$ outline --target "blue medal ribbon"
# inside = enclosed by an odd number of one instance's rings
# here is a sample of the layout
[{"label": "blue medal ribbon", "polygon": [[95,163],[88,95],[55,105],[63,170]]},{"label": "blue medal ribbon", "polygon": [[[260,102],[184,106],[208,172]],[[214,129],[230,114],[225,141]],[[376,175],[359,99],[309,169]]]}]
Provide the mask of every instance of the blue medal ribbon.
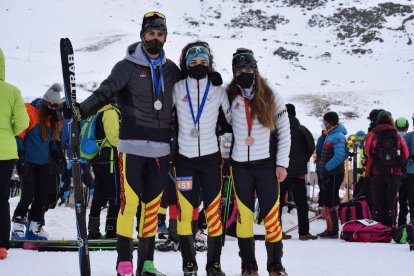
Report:
[{"label": "blue medal ribbon", "polygon": [[[157,60],[159,59],[159,62],[151,60],[147,55],[143,48],[142,50],[147,61],[151,67],[151,73],[154,86],[153,84],[153,86],[155,89],[156,99],[158,100],[160,99],[160,95],[163,79],[163,74],[162,65],[163,55],[162,51],[161,53]],[[157,78],[156,74],[156,70],[154,64],[157,65],[158,63],[160,67],[160,71],[159,78]]]},{"label": "blue medal ribbon", "polygon": [[192,117],[194,124],[194,126],[195,128],[198,123],[200,118],[206,101],[210,86],[210,81],[207,82],[207,85],[205,90],[204,93],[201,104],[200,105],[197,114],[197,116],[195,117],[191,99],[188,86],[188,82],[186,78],[186,91],[190,109]]}]

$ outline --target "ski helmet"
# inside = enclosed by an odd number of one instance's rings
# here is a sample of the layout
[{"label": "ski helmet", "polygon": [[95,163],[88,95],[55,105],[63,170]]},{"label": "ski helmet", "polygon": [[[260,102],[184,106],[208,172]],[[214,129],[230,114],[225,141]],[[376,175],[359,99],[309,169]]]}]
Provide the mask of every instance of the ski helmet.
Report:
[{"label": "ski helmet", "polygon": [[364,131],[360,130],[357,132],[356,131],[355,138],[358,140],[364,140],[366,136],[366,133]]},{"label": "ski helmet", "polygon": [[407,129],[409,127],[409,123],[407,119],[403,117],[399,117],[395,122],[395,126],[399,129]]}]

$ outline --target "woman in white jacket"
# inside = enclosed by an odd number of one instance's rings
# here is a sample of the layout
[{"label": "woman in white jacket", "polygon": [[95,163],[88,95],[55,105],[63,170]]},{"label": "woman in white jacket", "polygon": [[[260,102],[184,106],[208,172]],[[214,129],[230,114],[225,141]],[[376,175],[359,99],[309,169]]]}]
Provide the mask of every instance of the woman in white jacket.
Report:
[{"label": "woman in white jacket", "polygon": [[232,65],[233,79],[227,89],[231,104],[232,121],[234,145],[232,150],[231,159],[235,191],[239,215],[237,223],[237,234],[242,266],[242,275],[258,275],[258,269],[254,249],[254,240],[253,227],[255,194],[259,200],[260,210],[260,216],[263,220],[266,231],[267,269],[270,276],[287,275],[281,261],[282,255],[282,230],[278,219],[279,215],[279,182],[283,181],[287,174],[286,169],[289,163],[290,141],[290,127],[285,104],[281,96],[271,89],[259,73],[253,51],[240,47],[233,55]]},{"label": "woman in white jacket", "polygon": [[183,261],[183,267],[184,275],[197,275],[197,268],[191,223],[194,209],[198,207],[199,202],[200,188],[202,189],[202,198],[206,216],[208,231],[207,246],[208,246],[206,270],[208,276],[215,276],[226,275],[222,272],[220,263],[221,249],[222,225],[219,210],[221,194],[221,156],[218,145],[218,139],[216,135],[216,126],[220,112],[224,113],[226,119],[230,123],[230,108],[228,99],[224,86],[214,86],[208,76],[213,72],[213,62],[210,50],[206,42],[198,41],[188,44],[182,51],[180,66],[184,78],[175,84],[173,92],[173,103],[176,107],[178,122],[178,155],[175,160],[178,209],[177,231],[180,238],[180,244]]}]

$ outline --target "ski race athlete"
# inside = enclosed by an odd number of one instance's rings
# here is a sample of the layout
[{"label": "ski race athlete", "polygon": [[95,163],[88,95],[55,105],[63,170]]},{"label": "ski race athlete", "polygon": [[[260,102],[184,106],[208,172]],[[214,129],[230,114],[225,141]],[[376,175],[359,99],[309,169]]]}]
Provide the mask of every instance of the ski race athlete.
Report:
[{"label": "ski race athlete", "polygon": [[[305,126],[301,125],[296,116],[295,106],[289,103],[286,106],[289,118],[290,125],[291,141],[289,160],[289,166],[287,170],[288,174],[287,178],[280,184],[280,190],[281,204],[286,193],[290,191],[292,192],[297,211],[299,230],[299,240],[314,240],[318,237],[309,233],[309,222],[308,215],[309,209],[307,199],[307,194],[305,176],[308,173],[307,168],[307,164],[312,155],[315,150],[315,145],[313,137],[309,130]],[[282,211],[279,214],[280,222],[282,217]],[[288,238],[292,236],[285,234]]]},{"label": "ski race athlete", "polygon": [[387,226],[394,227],[396,223],[395,212],[397,196],[400,187],[402,174],[402,161],[408,159],[409,153],[406,143],[403,137],[399,135],[395,127],[393,118],[388,111],[382,110],[377,117],[377,125],[373,128],[372,133],[366,141],[365,148],[369,163],[372,164],[371,179],[372,207],[372,215],[374,220]]},{"label": "ski race athlete", "polygon": [[[20,200],[14,212],[13,219],[12,239],[19,240],[23,239],[32,240],[47,240],[47,234],[42,227],[45,223],[44,218],[45,207],[48,188],[49,166],[49,156],[55,159],[56,163],[61,163],[63,156],[55,141],[60,139],[60,131],[57,110],[61,105],[60,98],[60,93],[62,90],[61,84],[55,83],[47,90],[42,99],[39,98],[30,103],[26,103],[26,109],[30,119],[29,126],[16,137],[18,149],[19,159],[16,166],[19,177],[22,182],[22,191]],[[26,224],[28,228],[26,232]]]},{"label": "ski race athlete", "polygon": [[120,192],[119,181],[119,168],[117,165],[117,147],[119,143],[119,127],[120,117],[118,109],[114,103],[107,105],[100,109],[93,119],[97,120],[95,132],[96,140],[100,149],[97,155],[91,161],[95,177],[94,192],[90,209],[88,231],[88,238],[95,239],[101,238],[100,227],[100,218],[101,210],[108,204],[105,228],[105,238],[116,238],[116,225],[119,208],[119,196]]},{"label": "ski race athlete", "polygon": [[255,253],[255,243],[253,229],[255,193],[259,201],[260,209],[260,216],[263,220],[266,231],[267,269],[270,275],[287,275],[281,261],[283,252],[282,229],[279,220],[280,205],[279,200],[279,183],[285,180],[287,174],[286,169],[289,164],[289,154],[291,142],[288,114],[282,97],[277,93],[271,90],[267,83],[259,73],[256,60],[252,51],[240,47],[233,55],[232,64],[233,78],[227,89],[231,105],[234,144],[231,155],[235,194],[239,213],[237,224],[237,231],[238,243],[240,251],[242,275],[258,275],[258,268]]},{"label": "ski race athlete", "polygon": [[[136,274],[144,276],[157,275],[163,275],[156,270],[153,263],[154,255],[155,237],[157,230],[157,216],[163,191],[168,175],[170,147],[170,128],[172,104],[172,92],[174,84],[179,80],[180,74],[179,67],[166,57],[163,48],[167,34],[166,16],[158,12],[150,12],[144,15],[140,35],[141,41],[130,45],[127,50],[126,57],[115,65],[110,75],[93,94],[79,105],[79,116],[85,118],[94,114],[115,97],[121,111],[122,120],[119,132],[119,161],[121,196],[120,209],[117,222],[117,251],[118,255],[117,264],[117,272],[121,275],[128,275],[133,274],[132,258],[133,246],[133,230],[134,220],[139,203],[141,207],[139,227],[139,244]],[[70,110],[65,109],[66,117],[69,117]]]},{"label": "ski race athlete", "polygon": [[18,152],[15,137],[29,126],[29,118],[19,89],[5,81],[5,58],[3,52],[0,47],[0,139],[1,143],[0,152],[0,259],[5,259],[10,245],[9,243],[11,223],[10,222],[10,207],[9,203],[10,187],[10,180],[12,176],[13,169],[18,158]]},{"label": "ski race athlete", "polygon": [[196,260],[196,252],[194,247],[192,226],[193,210],[199,207],[200,187],[202,190],[202,199],[207,221],[207,259],[206,270],[208,276],[215,276],[226,275],[222,272],[220,261],[223,231],[219,209],[221,196],[221,156],[218,145],[218,138],[215,131],[220,111],[224,113],[226,120],[230,124],[230,107],[225,88],[221,86],[214,86],[208,76],[213,70],[213,57],[207,43],[199,41],[186,45],[182,51],[180,65],[182,74],[185,78],[175,84],[173,92],[173,103],[176,107],[178,122],[178,155],[175,159],[176,179],[175,177],[178,200],[178,211],[177,228],[180,241],[184,275],[197,275],[198,266]]},{"label": "ski race athlete", "polygon": [[320,189],[321,189],[319,202],[323,209],[327,226],[326,230],[317,236],[321,238],[338,238],[338,233],[339,229],[338,222],[338,211],[335,207],[339,205],[340,201],[339,192],[340,186],[344,178],[344,162],[348,155],[345,139],[347,132],[344,126],[339,123],[339,118],[337,113],[331,111],[324,114],[322,122],[322,127],[327,131],[326,136],[323,142],[318,170],[321,180]]}]

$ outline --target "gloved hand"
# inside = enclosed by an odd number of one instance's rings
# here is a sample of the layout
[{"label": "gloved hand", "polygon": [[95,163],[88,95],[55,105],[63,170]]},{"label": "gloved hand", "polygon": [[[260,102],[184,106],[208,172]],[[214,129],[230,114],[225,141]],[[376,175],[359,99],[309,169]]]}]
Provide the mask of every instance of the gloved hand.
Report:
[{"label": "gloved hand", "polygon": [[62,151],[58,150],[55,150],[51,152],[51,156],[56,163],[57,169],[59,174],[63,174],[66,168],[67,164],[66,159]]},{"label": "gloved hand", "polygon": [[18,154],[19,158],[16,165],[16,169],[19,176],[23,176],[27,175],[28,171],[27,165],[25,161],[24,154],[24,152],[19,152]]},{"label": "gloved hand", "polygon": [[[61,109],[62,111],[63,117],[66,119],[71,119],[73,116],[73,112],[72,107],[68,108],[66,105],[63,105]],[[76,102],[75,105],[77,115],[75,116],[76,120],[81,121],[82,118],[80,108],[80,104]]]},{"label": "gloved hand", "polygon": [[208,75],[208,77],[211,82],[213,86],[221,86],[223,83],[222,77],[221,77],[220,73],[216,72],[209,72]]}]

